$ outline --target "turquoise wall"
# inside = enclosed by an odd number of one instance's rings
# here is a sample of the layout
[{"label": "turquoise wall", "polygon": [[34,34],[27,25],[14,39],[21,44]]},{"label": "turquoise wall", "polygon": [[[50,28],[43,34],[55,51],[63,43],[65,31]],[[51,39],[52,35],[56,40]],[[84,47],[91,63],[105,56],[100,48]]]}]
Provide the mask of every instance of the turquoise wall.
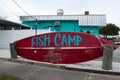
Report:
[{"label": "turquoise wall", "polygon": [[[95,35],[98,36],[99,35],[98,30],[98,26],[79,26],[78,20],[59,20],[60,24],[60,27],[59,28],[55,27],[55,24],[56,20],[41,20],[43,21],[38,21],[37,28],[38,29],[44,29],[48,30],[50,28],[51,31],[68,32],[79,32],[84,31],[82,32],[90,31],[90,33]],[[23,21],[23,25],[24,24],[31,26],[34,30],[36,27],[35,21]]]},{"label": "turquoise wall", "polygon": [[90,34],[95,34],[93,35],[99,36],[99,27],[97,26],[80,26],[81,30],[81,31],[85,32],[90,31]]},{"label": "turquoise wall", "polygon": [[[55,31],[66,32],[74,32],[75,31],[80,32],[80,29],[78,25],[78,21],[76,20],[69,20],[71,21],[66,20],[58,21],[60,22],[60,26],[59,29],[55,27],[55,22],[57,21],[53,21],[49,20],[51,21],[38,21],[37,29],[49,29],[50,26],[51,30],[51,31]],[[23,25],[24,24],[31,26],[34,30],[36,28],[35,21],[23,21]]]},{"label": "turquoise wall", "polygon": [[58,31],[63,32],[76,32],[80,30],[81,29],[76,29],[80,26],[78,26],[78,21],[73,21],[75,20],[71,21],[60,21],[60,30]]}]

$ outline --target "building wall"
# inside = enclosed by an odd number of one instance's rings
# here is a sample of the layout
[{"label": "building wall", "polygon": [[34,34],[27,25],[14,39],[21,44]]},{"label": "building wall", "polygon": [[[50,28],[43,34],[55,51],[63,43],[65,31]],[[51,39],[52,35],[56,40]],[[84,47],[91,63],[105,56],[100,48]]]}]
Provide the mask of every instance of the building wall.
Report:
[{"label": "building wall", "polygon": [[[56,20],[39,20],[38,22],[37,20],[37,29],[42,29],[49,30],[50,28],[50,32],[51,31],[55,32],[53,31],[66,32],[79,32],[83,31],[84,32],[90,31],[91,34],[98,36],[99,34],[99,30],[98,26],[79,26],[79,21],[77,20],[57,20],[59,23],[60,21],[60,25],[58,29],[55,25],[56,21]],[[28,25],[35,29],[36,27],[36,22],[34,21],[23,21],[23,25],[24,24]]]},{"label": "building wall", "polygon": [[69,21],[65,20],[67,21],[60,21],[60,27],[57,31],[57,28],[53,28],[56,30],[54,31],[67,32],[78,32],[79,30],[78,21],[76,20]]},{"label": "building wall", "polygon": [[[53,20],[47,20],[43,21],[38,21],[37,28],[38,29],[47,29],[47,31],[50,27],[51,31],[58,31],[62,32],[69,31],[69,32],[80,31],[78,24],[78,21],[76,20],[59,20],[60,24],[60,26],[58,30],[55,26],[55,22],[57,21]],[[23,21],[23,25],[24,24],[28,25],[35,29],[36,27],[35,23],[36,25],[35,21]]]},{"label": "building wall", "polygon": [[98,36],[99,36],[99,27],[97,26],[79,26],[81,27],[81,31],[85,32],[90,31],[90,35],[91,34]]},{"label": "building wall", "polygon": [[32,17],[30,16],[20,16],[20,20],[23,21],[28,21],[35,20],[36,19],[41,21],[42,20],[78,20],[79,21],[78,25],[82,26],[80,25],[84,26],[85,25],[90,26],[88,25],[95,26],[106,26],[106,15],[100,14],[92,14],[94,15],[90,14],[88,15],[61,15],[63,16],[59,15],[33,15]]}]

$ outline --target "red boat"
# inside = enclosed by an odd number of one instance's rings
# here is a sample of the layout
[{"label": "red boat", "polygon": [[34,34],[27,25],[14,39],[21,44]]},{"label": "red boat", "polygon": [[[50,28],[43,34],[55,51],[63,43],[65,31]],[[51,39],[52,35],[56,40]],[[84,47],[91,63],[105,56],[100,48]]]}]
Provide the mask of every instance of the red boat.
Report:
[{"label": "red boat", "polygon": [[116,50],[117,46],[110,42],[99,37],[99,38],[93,35],[88,34],[84,33],[76,32],[55,32],[53,33],[49,33],[37,35],[29,37],[16,41],[15,43],[18,55],[28,59],[44,62],[59,63],[66,63],[64,64],[75,63],[82,62],[92,60],[98,58],[102,56],[102,45],[104,44],[108,44],[113,45]]}]

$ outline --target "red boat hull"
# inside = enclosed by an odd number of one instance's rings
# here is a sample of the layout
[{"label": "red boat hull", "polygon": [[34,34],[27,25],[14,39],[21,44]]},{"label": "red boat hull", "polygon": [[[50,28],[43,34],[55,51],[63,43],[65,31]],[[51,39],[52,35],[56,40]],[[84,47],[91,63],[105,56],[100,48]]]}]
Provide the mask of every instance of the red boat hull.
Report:
[{"label": "red boat hull", "polygon": [[98,58],[102,56],[102,52],[101,48],[90,48],[92,49],[86,48],[88,49],[18,49],[18,53],[19,53],[18,55],[28,59],[39,61],[47,62],[56,63],[68,63],[66,64],[73,63],[82,62],[92,60]]},{"label": "red boat hull", "polygon": [[82,62],[92,60],[98,58],[102,56],[102,44],[98,38],[92,35],[87,34],[83,33],[71,32],[53,32],[55,33],[50,33],[44,34],[33,36],[20,40],[16,41],[15,43],[18,55],[28,59],[44,62],[58,63],[62,64],[63,62],[64,64],[75,63]]}]

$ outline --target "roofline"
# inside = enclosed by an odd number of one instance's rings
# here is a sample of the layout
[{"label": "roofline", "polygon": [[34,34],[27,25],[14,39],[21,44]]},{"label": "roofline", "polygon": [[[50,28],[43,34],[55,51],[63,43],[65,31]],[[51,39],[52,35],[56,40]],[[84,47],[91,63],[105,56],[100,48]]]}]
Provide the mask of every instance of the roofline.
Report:
[{"label": "roofline", "polygon": [[11,23],[13,23],[13,25],[26,27],[31,27],[20,23],[15,22],[4,19],[0,19],[0,20],[5,21]]},{"label": "roofline", "polygon": [[74,15],[70,14],[71,15],[67,14],[69,15],[30,15],[32,16],[24,15],[19,16],[22,17],[26,16],[25,17],[27,16],[29,17],[38,16],[106,16],[106,14],[91,14],[87,15],[83,14],[79,15],[81,14],[72,14]]}]

